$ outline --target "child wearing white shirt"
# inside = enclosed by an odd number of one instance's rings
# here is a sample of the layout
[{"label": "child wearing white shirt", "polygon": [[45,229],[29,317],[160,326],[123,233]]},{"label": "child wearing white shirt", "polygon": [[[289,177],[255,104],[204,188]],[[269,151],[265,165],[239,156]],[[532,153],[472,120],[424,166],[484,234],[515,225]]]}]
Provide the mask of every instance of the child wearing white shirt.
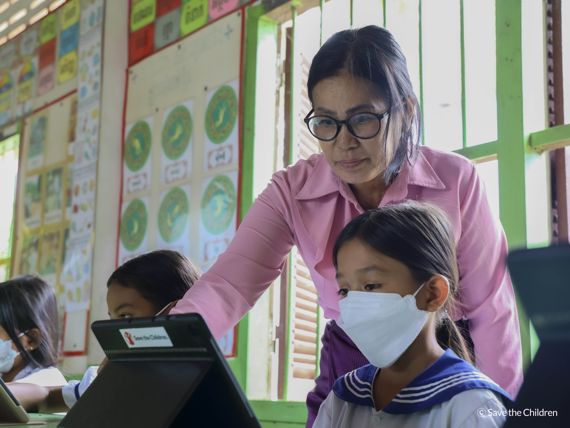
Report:
[{"label": "child wearing white shirt", "polygon": [[[453,234],[445,215],[435,207],[413,201],[369,211],[352,220],[341,232],[333,250],[333,257],[341,299],[339,303],[340,313],[338,324],[354,342],[370,363],[339,378],[320,409],[313,428],[432,427],[445,428],[500,427],[507,418],[503,400],[511,400],[508,394],[469,363],[471,355],[462,335],[447,313],[452,310],[459,282]],[[446,329],[449,343],[439,343],[436,333],[437,329]]]}]

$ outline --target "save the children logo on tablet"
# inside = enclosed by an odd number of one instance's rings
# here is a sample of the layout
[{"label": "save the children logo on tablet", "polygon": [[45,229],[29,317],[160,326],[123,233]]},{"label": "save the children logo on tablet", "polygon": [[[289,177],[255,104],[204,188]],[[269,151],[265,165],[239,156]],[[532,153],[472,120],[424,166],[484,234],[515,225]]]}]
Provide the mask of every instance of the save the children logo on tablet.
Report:
[{"label": "save the children logo on tablet", "polygon": [[163,327],[151,327],[147,328],[142,328],[120,329],[120,333],[123,339],[129,348],[161,347],[173,347],[172,341]]}]

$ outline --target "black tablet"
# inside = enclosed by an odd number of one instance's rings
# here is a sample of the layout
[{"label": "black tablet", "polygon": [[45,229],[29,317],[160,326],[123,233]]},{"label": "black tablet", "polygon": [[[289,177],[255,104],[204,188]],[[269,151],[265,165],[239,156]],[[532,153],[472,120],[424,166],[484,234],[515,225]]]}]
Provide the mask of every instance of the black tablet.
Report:
[{"label": "black tablet", "polygon": [[514,286],[526,312],[533,324],[540,340],[540,347],[525,375],[523,385],[509,414],[505,428],[563,427],[570,427],[570,400],[568,392],[570,381],[570,368],[568,364],[570,360],[570,245],[560,245],[543,248],[516,250],[509,254],[507,263]]},{"label": "black tablet", "polygon": [[199,314],[185,314],[146,318],[103,321],[92,323],[92,329],[109,361],[92,384],[60,423],[60,427],[100,428],[107,427],[228,427],[257,428],[261,426],[257,420],[246,398],[204,321]]}]

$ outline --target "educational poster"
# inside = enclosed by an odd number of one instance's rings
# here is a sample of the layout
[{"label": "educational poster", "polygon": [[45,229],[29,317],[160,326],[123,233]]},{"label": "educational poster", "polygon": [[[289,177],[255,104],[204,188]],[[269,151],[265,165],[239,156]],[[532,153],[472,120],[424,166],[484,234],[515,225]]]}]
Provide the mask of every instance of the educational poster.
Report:
[{"label": "educational poster", "polygon": [[24,225],[29,229],[31,229],[40,226],[41,222],[42,208],[42,175],[29,176],[25,181],[24,188],[23,209]]},{"label": "educational poster", "polygon": [[81,6],[80,29],[81,38],[91,32],[100,34],[102,25],[104,12],[103,9],[103,0],[90,0],[82,1]]},{"label": "educational poster", "polygon": [[74,166],[72,170],[72,190],[71,194],[72,198],[71,206],[70,227],[70,244],[74,245],[79,241],[87,241],[92,237],[95,207],[96,163],[80,168]]},{"label": "educational poster", "polygon": [[164,47],[178,41],[183,37],[203,27],[209,22],[211,23],[251,2],[250,0],[131,0],[130,4],[129,49],[129,65],[132,65],[149,56]]},{"label": "educational poster", "polygon": [[155,23],[154,38],[154,45],[155,49],[159,49],[177,40],[180,36],[180,9],[177,8],[159,17],[158,17]]},{"label": "educational poster", "polygon": [[79,41],[79,25],[80,9],[79,0],[68,0],[66,4],[60,9],[59,13],[61,32],[59,36],[57,68],[57,79],[59,83],[63,83],[75,78],[77,74],[78,60],[77,50]]},{"label": "educational poster", "polygon": [[27,170],[29,171],[43,166],[44,160],[44,152],[46,145],[46,141],[48,133],[48,118],[47,113],[43,112],[32,117],[29,129],[29,142],[27,154]]},{"label": "educational poster", "polygon": [[11,72],[7,69],[0,71],[0,127],[8,122],[9,122],[12,117],[12,110],[11,112],[13,89],[14,85]]},{"label": "educational poster", "polygon": [[127,126],[124,153],[124,172],[123,193],[126,195],[146,190],[150,187],[151,173],[150,156],[152,140],[152,117],[149,117]]},{"label": "educational poster", "polygon": [[0,50],[0,68],[4,69],[7,68],[9,69],[13,67],[17,57],[17,47],[15,43],[5,43]]},{"label": "educational poster", "polygon": [[161,135],[162,158],[161,165],[162,184],[168,184],[188,178],[191,174],[192,160],[192,140],[193,124],[192,120],[193,114],[193,104],[191,100],[187,102],[165,111]]},{"label": "educational poster", "polygon": [[48,92],[54,87],[55,83],[57,39],[57,14],[49,14],[39,23],[39,39],[40,45],[38,49],[38,76],[37,91],[38,95],[42,95]]},{"label": "educational poster", "polygon": [[25,274],[36,274],[38,271],[39,249],[39,237],[36,235],[25,235],[23,241],[20,259],[19,268],[19,273],[24,275]]},{"label": "educational poster", "polygon": [[122,215],[121,215],[119,236],[120,238],[119,261],[119,265],[130,259],[147,251],[148,247],[147,243],[148,239],[147,235],[148,227],[148,198],[137,198],[123,204]]},{"label": "educational poster", "polygon": [[48,171],[45,175],[46,187],[45,191],[44,208],[44,223],[47,224],[61,221],[63,212],[64,184],[64,172],[62,167],[61,167]]},{"label": "educational poster", "polygon": [[99,111],[99,103],[90,103],[90,105],[78,107],[76,133],[82,137],[76,139],[74,146],[74,153],[75,163],[78,167],[90,164],[96,161],[97,157],[98,147]]},{"label": "educational poster", "polygon": [[92,271],[92,242],[88,242],[75,245],[69,243],[65,248],[65,262],[63,266],[60,278],[65,294],[65,307],[66,311],[86,310],[89,308],[90,290]]},{"label": "educational poster", "polygon": [[71,188],[69,205],[69,233],[66,239],[64,262],[61,279],[65,297],[63,335],[63,355],[84,355],[86,350],[93,265],[93,250],[96,190],[97,158],[98,153],[100,112],[102,25],[104,0],[81,0],[79,13],[79,2],[68,3],[69,10],[62,10],[62,39],[67,31],[72,35],[79,33],[77,52],[73,51],[68,54],[71,63],[77,62],[77,96],[74,100],[76,115],[70,117],[70,126],[68,136],[68,151],[74,158],[71,170]]},{"label": "educational poster", "polygon": [[189,200],[191,191],[189,186],[175,187],[163,191],[157,218],[158,218],[158,248],[166,248],[178,251],[183,254],[189,256],[189,227],[190,217],[189,213],[190,209]]},{"label": "educational poster", "polygon": [[16,116],[21,116],[29,113],[32,111],[33,103],[33,97],[35,88],[37,64],[37,59],[34,57],[24,61],[18,73],[17,90],[16,103],[17,101],[16,110]]},{"label": "educational poster", "polygon": [[240,2],[239,0],[209,0],[209,13],[210,19],[216,19],[225,15],[238,7]]},{"label": "educational poster", "polygon": [[98,98],[100,90],[101,76],[101,36],[94,31],[91,37],[85,36],[79,48],[79,68],[78,91],[78,95],[80,103],[87,103]]},{"label": "educational poster", "polygon": [[181,18],[180,22],[181,32],[181,37],[196,30],[205,25],[208,21],[208,0],[183,0],[181,8]]},{"label": "educational poster", "polygon": [[33,26],[28,28],[23,32],[19,38],[19,52],[20,56],[25,57],[31,57],[36,54],[36,50],[38,46],[38,31],[37,26]]},{"label": "educational poster", "polygon": [[62,253],[62,235],[60,230],[55,230],[57,231],[48,232],[43,235],[40,242],[40,252],[39,265],[38,269],[39,273],[49,284],[54,284],[58,281],[56,276],[59,270],[60,261],[60,257]]},{"label": "educational poster", "polygon": [[205,115],[205,133],[206,135],[204,149],[204,170],[209,171],[217,169],[221,167],[234,166],[238,166],[238,124],[239,100],[238,81],[236,80],[228,84],[223,85],[213,90],[208,94],[207,101],[207,107]]},{"label": "educational poster", "polygon": [[156,0],[133,0],[130,5],[131,14],[130,17],[129,53],[129,65],[144,58],[152,53],[154,48],[154,21],[156,18]]},{"label": "educational poster", "polygon": [[237,172],[217,175],[212,178],[208,178],[203,182],[200,209],[200,266],[203,271],[207,270],[215,261],[219,255],[226,249],[235,233],[236,225],[237,193]]}]

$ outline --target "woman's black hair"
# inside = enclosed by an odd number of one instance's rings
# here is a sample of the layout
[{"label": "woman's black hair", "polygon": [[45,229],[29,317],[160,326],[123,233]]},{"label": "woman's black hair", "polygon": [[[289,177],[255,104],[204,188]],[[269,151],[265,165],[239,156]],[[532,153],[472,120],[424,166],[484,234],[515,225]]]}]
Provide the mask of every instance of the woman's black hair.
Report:
[{"label": "woman's black hair", "polygon": [[[36,367],[49,367],[57,364],[58,335],[58,326],[57,305],[54,288],[37,276],[22,276],[0,283],[0,324],[4,329],[17,348],[27,365],[31,364]],[[18,336],[23,333],[27,335],[35,327],[41,332],[41,339],[37,347],[30,351],[23,346]]]},{"label": "woman's black hair", "polygon": [[411,82],[404,54],[390,32],[378,26],[371,25],[362,28],[340,31],[329,38],[321,47],[311,63],[307,85],[309,97],[313,103],[313,88],[324,79],[337,76],[346,70],[350,75],[372,82],[387,99],[390,107],[385,136],[388,136],[394,120],[393,137],[395,146],[391,155],[387,155],[387,144],[383,147],[388,164],[384,173],[384,182],[389,185],[398,174],[404,161],[412,162],[418,151],[421,135],[421,118],[420,107]]},{"label": "woman's black hair", "polygon": [[450,292],[446,303],[440,312],[437,335],[440,345],[445,348],[452,348],[461,358],[473,362],[471,350],[461,331],[447,314],[457,304],[456,297],[458,291],[459,280],[454,238],[451,227],[445,214],[438,208],[429,204],[414,202],[406,202],[367,211],[355,218],[341,231],[333,249],[333,264],[337,267],[338,252],[347,242],[356,239],[365,243],[376,251],[400,262],[407,266],[418,285],[427,281],[435,275],[441,275],[448,280]]},{"label": "woman's black hair", "polygon": [[168,250],[157,250],[136,257],[126,262],[114,271],[107,281],[108,288],[114,282],[123,286],[136,289],[144,298],[155,306],[157,311],[165,307],[168,303],[182,298],[186,292],[199,277],[199,271],[188,258],[176,251]]}]

